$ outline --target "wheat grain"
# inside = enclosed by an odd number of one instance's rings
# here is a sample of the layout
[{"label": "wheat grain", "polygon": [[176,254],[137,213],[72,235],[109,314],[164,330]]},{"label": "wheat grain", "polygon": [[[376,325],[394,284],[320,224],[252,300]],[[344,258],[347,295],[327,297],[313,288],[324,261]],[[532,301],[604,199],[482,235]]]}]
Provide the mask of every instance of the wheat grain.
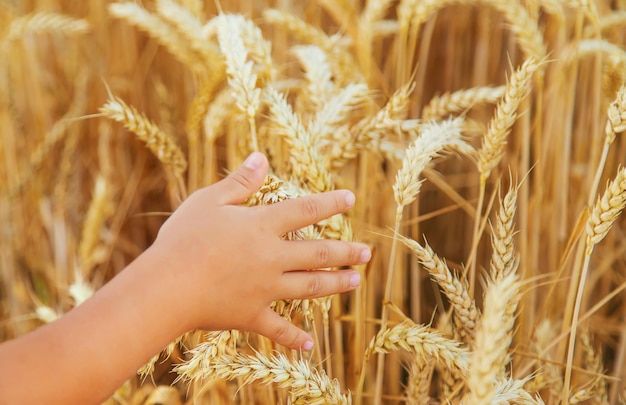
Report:
[{"label": "wheat grain", "polygon": [[309,132],[315,137],[317,142],[329,140],[335,131],[337,131],[349,121],[350,113],[364,103],[368,95],[369,90],[366,84],[359,83],[347,85],[325,101],[322,107],[315,115],[312,121],[309,125]]}]

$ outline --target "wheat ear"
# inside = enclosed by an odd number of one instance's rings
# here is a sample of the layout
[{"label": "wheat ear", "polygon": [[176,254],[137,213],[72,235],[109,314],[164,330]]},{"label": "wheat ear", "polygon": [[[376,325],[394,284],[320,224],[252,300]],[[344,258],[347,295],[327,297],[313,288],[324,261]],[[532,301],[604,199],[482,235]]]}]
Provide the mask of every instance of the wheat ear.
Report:
[{"label": "wheat ear", "polygon": [[181,179],[187,167],[187,163],[183,153],[174,140],[157,126],[133,107],[128,105],[121,99],[116,97],[112,97],[100,108],[100,112],[106,117],[123,124],[125,128],[131,131],[140,139],[145,142],[147,146],[161,162],[167,170],[177,179]]},{"label": "wheat ear", "polygon": [[512,338],[511,334],[514,324],[515,318],[514,314],[520,298],[520,284],[515,273],[509,275],[491,283],[487,287],[483,312],[479,326],[476,332],[476,339],[469,370],[468,385],[470,391],[465,403],[471,405],[491,403],[496,393],[495,381],[503,372],[509,357],[508,352]]},{"label": "wheat ear", "polygon": [[499,162],[502,156],[505,143],[510,131],[518,116],[518,108],[521,102],[529,92],[529,85],[533,74],[539,66],[538,62],[533,59],[528,59],[513,73],[506,86],[506,90],[502,99],[498,104],[493,118],[490,122],[486,133],[483,139],[482,145],[478,153],[478,164],[481,178],[487,178],[492,170]]},{"label": "wheat ear", "polygon": [[301,181],[303,185],[312,192],[318,192],[331,191],[333,187],[326,163],[320,152],[313,136],[304,125],[288,103],[284,96],[271,87],[265,91],[271,114],[270,118],[277,131],[290,147],[290,159],[294,177]]},{"label": "wheat ear", "polygon": [[492,87],[486,86],[461,90],[450,93],[446,93],[440,96],[432,98],[428,104],[422,111],[422,118],[425,120],[435,120],[444,118],[453,113],[461,113],[471,108],[477,104],[484,103],[495,103],[504,95],[506,88],[505,86]]},{"label": "wheat ear", "polygon": [[398,240],[407,246],[441,288],[453,307],[454,309],[455,322],[459,333],[465,342],[473,346],[476,324],[479,317],[479,313],[474,301],[470,296],[466,283],[455,277],[446,264],[439,256],[434,253],[432,249],[427,243],[423,246],[414,240],[399,235]]},{"label": "wheat ear", "polygon": [[468,372],[470,354],[468,350],[462,347],[461,343],[445,337],[440,333],[430,329],[427,326],[415,324],[410,321],[406,320],[401,323],[391,328],[387,328],[380,331],[370,344],[365,356],[369,356],[372,353],[386,353],[403,349],[415,354],[426,361],[431,360],[440,361],[449,368],[454,368],[463,372]]},{"label": "wheat ear", "polygon": [[516,271],[518,261],[515,255],[514,243],[513,239],[514,235],[514,219],[517,203],[517,188],[512,186],[502,200],[500,209],[496,214],[495,226],[492,227],[492,242],[493,252],[490,267],[490,276],[493,281],[498,280]]},{"label": "wheat ear", "polygon": [[184,64],[195,71],[201,71],[205,66],[206,61],[204,55],[198,53],[192,49],[189,45],[175,29],[156,15],[152,14],[134,2],[125,2],[121,3],[114,3],[109,5],[109,12],[113,17],[124,20],[145,32],[151,37],[155,39]]},{"label": "wheat ear", "polygon": [[227,15],[219,15],[218,32],[218,37],[220,48],[225,57],[226,69],[228,76],[228,82],[233,89],[237,105],[245,116],[249,123],[253,150],[259,151],[256,128],[256,115],[260,105],[261,99],[261,90],[256,87],[257,83],[257,76],[253,71],[253,63],[248,60],[248,53],[243,42],[238,22],[236,17]]},{"label": "wheat ear", "polygon": [[99,260],[96,248],[100,240],[101,231],[108,217],[112,213],[111,186],[103,176],[98,176],[95,181],[92,199],[86,214],[81,234],[78,251],[81,267],[85,275],[88,275],[91,268],[99,262]]},{"label": "wheat ear", "polygon": [[310,367],[308,363],[302,360],[290,361],[282,354],[278,353],[268,357],[260,352],[254,356],[235,353],[231,354],[225,354],[203,364],[204,370],[200,377],[206,379],[220,379],[229,380],[241,378],[244,385],[257,381],[267,384],[275,383],[282,388],[290,388],[290,404],[350,404],[350,398],[342,394],[337,380],[330,380],[323,370],[319,371]]},{"label": "wheat ear", "polygon": [[74,36],[86,34],[90,29],[89,22],[83,19],[78,19],[62,14],[47,12],[39,12],[14,19],[10,24],[6,38],[9,41],[14,41],[19,39],[29,33],[41,34],[42,33],[60,33],[66,36]]}]

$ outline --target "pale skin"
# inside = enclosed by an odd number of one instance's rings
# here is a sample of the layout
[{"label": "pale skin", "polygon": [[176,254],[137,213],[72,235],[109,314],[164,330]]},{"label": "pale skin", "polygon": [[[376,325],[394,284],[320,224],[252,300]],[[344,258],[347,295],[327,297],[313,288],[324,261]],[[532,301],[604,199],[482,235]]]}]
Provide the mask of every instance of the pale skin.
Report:
[{"label": "pale skin", "polygon": [[222,181],[193,193],[162,226],[153,245],[144,252],[91,298],[59,319],[19,338],[0,345],[0,404],[97,404],[105,400],[155,354],[183,333],[194,329],[211,330],[239,329],[260,333],[282,345],[295,349],[311,350],[313,342],[309,334],[283,319],[270,309],[271,302],[280,299],[300,299],[318,297],[349,291],[359,286],[360,278],[356,270],[328,271],[315,269],[339,266],[351,266],[367,262],[372,254],[365,244],[337,241],[287,241],[280,238],[283,234],[349,209],[354,203],[354,195],[345,189],[282,202],[271,206],[245,207],[239,205],[261,186],[268,170],[268,162],[262,154],[254,153],[235,171]]}]

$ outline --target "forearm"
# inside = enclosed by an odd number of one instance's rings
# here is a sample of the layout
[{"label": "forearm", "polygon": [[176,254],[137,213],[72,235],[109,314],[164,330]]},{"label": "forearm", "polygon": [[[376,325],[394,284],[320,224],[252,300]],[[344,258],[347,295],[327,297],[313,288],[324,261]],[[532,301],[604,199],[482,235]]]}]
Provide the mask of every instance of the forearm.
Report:
[{"label": "forearm", "polygon": [[176,315],[168,298],[175,279],[172,271],[158,266],[157,258],[145,253],[126,269],[81,306],[71,311],[60,319],[16,340],[0,345],[0,404],[31,403],[43,404],[98,403],[104,400],[143,364],[170,342],[185,331],[187,327]]}]

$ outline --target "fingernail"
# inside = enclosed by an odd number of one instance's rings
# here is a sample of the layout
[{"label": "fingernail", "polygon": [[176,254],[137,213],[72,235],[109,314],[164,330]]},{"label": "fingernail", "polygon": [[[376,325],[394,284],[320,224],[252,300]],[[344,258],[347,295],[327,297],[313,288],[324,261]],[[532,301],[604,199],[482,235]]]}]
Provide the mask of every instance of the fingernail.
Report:
[{"label": "fingernail", "polygon": [[350,277],[350,286],[353,288],[358,287],[360,283],[361,279],[361,277],[359,273],[357,272],[358,273],[353,273]]},{"label": "fingernail", "polygon": [[348,192],[345,197],[345,201],[348,207],[352,207],[355,203],[355,196],[352,192]]},{"label": "fingernail", "polygon": [[312,350],[314,346],[314,342],[311,340],[307,340],[302,347],[303,350],[308,351]]},{"label": "fingernail", "polygon": [[368,263],[371,258],[371,253],[370,249],[366,248],[361,251],[360,258],[361,263]]},{"label": "fingernail", "polygon": [[253,152],[252,154],[248,156],[243,165],[245,167],[252,170],[256,170],[260,168],[263,162],[263,156],[261,153],[257,152]]}]

